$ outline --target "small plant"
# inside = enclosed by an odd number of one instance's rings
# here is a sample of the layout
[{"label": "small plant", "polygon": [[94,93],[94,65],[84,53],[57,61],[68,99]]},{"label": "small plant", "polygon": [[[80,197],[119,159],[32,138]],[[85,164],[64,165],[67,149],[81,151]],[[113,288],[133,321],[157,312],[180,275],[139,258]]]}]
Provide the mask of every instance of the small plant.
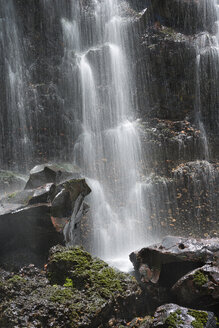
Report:
[{"label": "small plant", "polygon": [[66,278],[66,280],[63,286],[66,287],[73,288],[73,283],[72,279],[68,278]]},{"label": "small plant", "polygon": [[198,272],[197,270],[193,276],[193,281],[197,287],[201,287],[208,282],[208,277],[203,274],[205,273],[202,273],[199,269]]}]

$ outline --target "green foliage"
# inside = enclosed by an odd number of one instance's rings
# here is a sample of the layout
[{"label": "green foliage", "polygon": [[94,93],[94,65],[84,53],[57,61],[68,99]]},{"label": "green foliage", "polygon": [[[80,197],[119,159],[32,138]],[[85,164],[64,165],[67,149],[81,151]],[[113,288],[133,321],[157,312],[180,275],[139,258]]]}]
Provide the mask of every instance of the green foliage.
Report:
[{"label": "green foliage", "polygon": [[53,302],[64,303],[62,304],[66,303],[67,300],[72,300],[74,296],[73,291],[69,288],[62,289],[55,287],[54,286],[54,291],[50,297],[50,300]]},{"label": "green foliage", "polygon": [[66,278],[66,280],[63,286],[66,287],[74,288],[73,287],[73,283],[72,279],[68,278]]},{"label": "green foliage", "polygon": [[208,319],[208,315],[207,312],[194,310],[189,310],[188,313],[190,315],[196,319],[191,323],[194,328],[204,328],[206,324]]},{"label": "green foliage", "polygon": [[183,322],[180,316],[181,314],[181,310],[179,309],[175,311],[176,312],[170,313],[170,314],[166,320],[165,321],[165,326],[168,328],[178,328],[180,324],[184,323]]},{"label": "green foliage", "polygon": [[208,282],[208,277],[203,274],[205,273],[202,273],[199,269],[198,272],[197,270],[193,276],[193,282],[194,282],[196,286],[201,287]]},{"label": "green foliage", "polygon": [[15,285],[17,285],[21,284],[26,283],[26,279],[25,279],[18,275],[14,275],[12,278],[8,279],[8,283]]}]

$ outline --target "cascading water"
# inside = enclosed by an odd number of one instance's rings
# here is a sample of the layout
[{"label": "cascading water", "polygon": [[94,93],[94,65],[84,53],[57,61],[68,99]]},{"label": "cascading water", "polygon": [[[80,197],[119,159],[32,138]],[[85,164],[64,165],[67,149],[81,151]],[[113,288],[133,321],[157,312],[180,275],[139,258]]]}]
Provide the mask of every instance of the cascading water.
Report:
[{"label": "cascading water", "polygon": [[[5,78],[5,93],[1,94],[1,98],[4,106],[4,99],[7,110],[7,122],[2,121],[0,122],[3,133],[4,139],[2,147],[3,150],[0,155],[0,163],[4,163],[5,158],[9,158],[10,160],[9,166],[18,167],[21,162],[24,169],[27,163],[27,159],[31,158],[31,142],[30,133],[27,128],[28,124],[30,127],[30,119],[28,112],[25,87],[27,84],[27,79],[21,43],[21,38],[19,34],[13,0],[3,1],[0,4],[1,19],[0,17],[0,47],[2,51],[2,57],[4,61],[1,66],[2,70],[1,73]],[[5,108],[2,108],[2,112],[4,112]],[[5,139],[8,142],[5,144]]]},{"label": "cascading water", "polygon": [[[204,153],[204,158],[208,160],[210,158],[208,142],[208,137],[206,132],[205,123],[203,120],[203,116],[206,116],[205,112],[210,111],[210,115],[212,124],[211,129],[219,129],[219,121],[218,110],[217,106],[219,103],[219,96],[218,87],[217,83],[219,75],[219,6],[217,0],[209,0],[205,2],[206,10],[206,15],[212,12],[212,7],[217,16],[217,22],[215,22],[214,30],[216,30],[216,36],[206,32],[200,34],[197,39],[196,44],[196,50],[197,54],[196,59],[196,100],[195,104],[196,120],[203,137]],[[209,85],[211,89],[211,99],[208,99],[208,104],[203,103],[201,95],[202,95],[202,87],[204,86],[206,77],[207,77]],[[212,17],[214,23],[214,17]]]},{"label": "cascading water", "polygon": [[121,16],[119,2],[116,0],[92,1],[94,10],[93,15],[89,16],[82,12],[79,1],[72,1],[72,16],[71,21],[63,17],[62,21],[65,43],[65,63],[78,77],[79,85],[72,91],[81,98],[82,109],[81,121],[81,132],[74,148],[75,161],[81,168],[92,190],[89,201],[91,209],[94,233],[92,243],[93,252],[97,255],[124,270],[128,261],[128,254],[135,249],[144,245],[148,241],[147,228],[147,215],[142,194],[142,185],[140,181],[141,147],[135,119],[134,107],[131,95],[134,85],[129,62],[125,54],[129,45],[124,44],[124,40],[128,40],[127,30],[128,20]]}]

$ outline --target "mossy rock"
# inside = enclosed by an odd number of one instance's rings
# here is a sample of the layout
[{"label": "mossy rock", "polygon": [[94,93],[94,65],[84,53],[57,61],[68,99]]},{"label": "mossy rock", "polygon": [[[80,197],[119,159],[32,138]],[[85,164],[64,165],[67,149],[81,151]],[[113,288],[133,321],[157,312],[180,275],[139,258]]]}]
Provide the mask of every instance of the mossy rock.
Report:
[{"label": "mossy rock", "polygon": [[51,251],[49,261],[47,268],[47,273],[51,284],[65,285],[67,281],[71,281],[73,286],[79,290],[87,290],[88,294],[97,293],[101,297],[108,299],[116,295],[123,295],[126,291],[126,282],[133,284],[135,284],[134,278],[117,271],[110,267],[103,261],[97,258],[93,258],[90,254],[79,247],[73,247],[67,248],[60,246],[55,246]]},{"label": "mossy rock", "polygon": [[202,328],[206,327],[206,326],[208,319],[208,313],[204,311],[190,310],[189,309],[188,314],[191,315],[194,319],[191,324],[193,326],[191,327],[198,328]]},{"label": "mossy rock", "polygon": [[158,326],[162,328],[182,328],[186,327],[197,328],[216,328],[217,322],[214,313],[206,311],[201,311],[182,307],[176,304],[166,304],[160,307],[155,311],[154,319],[152,323],[151,328]]},{"label": "mossy rock", "polygon": [[199,270],[195,272],[193,277],[193,281],[194,283],[197,287],[201,287],[207,283],[208,281],[209,280],[207,275],[202,272],[202,271]]},{"label": "mossy rock", "polygon": [[123,319],[127,322],[137,315],[140,307],[139,301],[140,291],[135,279],[129,275],[118,272],[99,259],[94,258],[88,253],[77,247],[64,248],[66,247],[56,246],[51,249],[47,273],[40,271],[31,265],[23,269],[17,274],[6,274],[1,279],[1,270],[0,273],[0,327],[26,327],[26,320],[31,328],[32,327],[87,328],[96,328],[102,325],[106,327],[107,323],[115,314]]}]

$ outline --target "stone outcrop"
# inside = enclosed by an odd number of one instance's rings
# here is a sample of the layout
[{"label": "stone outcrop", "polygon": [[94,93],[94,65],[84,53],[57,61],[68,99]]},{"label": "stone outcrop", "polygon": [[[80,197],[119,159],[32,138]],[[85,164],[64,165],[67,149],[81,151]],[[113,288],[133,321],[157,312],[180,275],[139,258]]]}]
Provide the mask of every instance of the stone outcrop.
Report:
[{"label": "stone outcrop", "polygon": [[[35,169],[31,174],[26,186],[25,190],[11,193],[0,199],[0,262],[3,266],[11,269],[20,267],[29,263],[33,263],[41,267],[45,263],[50,247],[58,243],[63,244],[66,242],[77,244],[81,244],[80,233],[80,222],[87,208],[84,203],[84,199],[91,191],[84,178],[65,179],[76,175],[74,173],[65,171],[55,166],[44,166]],[[61,180],[66,180],[60,183]]]}]

